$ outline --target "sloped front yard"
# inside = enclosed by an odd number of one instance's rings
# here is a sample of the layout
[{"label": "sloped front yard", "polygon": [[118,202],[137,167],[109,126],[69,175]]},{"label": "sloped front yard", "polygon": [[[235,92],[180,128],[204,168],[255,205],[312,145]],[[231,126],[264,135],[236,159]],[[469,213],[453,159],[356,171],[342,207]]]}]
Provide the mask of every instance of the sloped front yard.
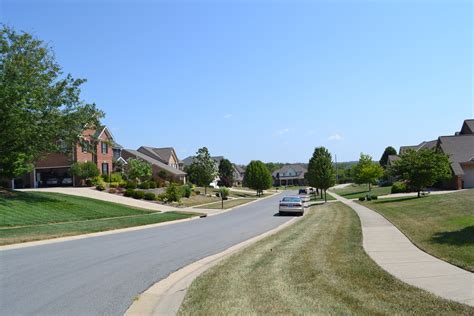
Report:
[{"label": "sloped front yard", "polygon": [[197,215],[174,212],[160,213],[92,199],[55,193],[21,192],[0,191],[0,245],[44,239],[75,235],[156,223],[186,218]]},{"label": "sloped front yard", "polygon": [[339,203],[329,203],[324,205],[311,208],[302,220],[280,232],[264,239],[225,260],[196,279],[189,288],[179,314],[184,315],[327,315],[433,315],[466,315],[474,313],[474,308],[439,298],[429,293],[401,282],[387,273],[368,257],[362,247],[362,234],[359,219],[353,210]]},{"label": "sloped front yard", "polygon": [[390,221],[421,249],[437,257],[474,273],[474,189],[448,194],[435,195],[419,198],[414,197],[380,200],[369,202],[363,202],[362,204],[380,213]]}]

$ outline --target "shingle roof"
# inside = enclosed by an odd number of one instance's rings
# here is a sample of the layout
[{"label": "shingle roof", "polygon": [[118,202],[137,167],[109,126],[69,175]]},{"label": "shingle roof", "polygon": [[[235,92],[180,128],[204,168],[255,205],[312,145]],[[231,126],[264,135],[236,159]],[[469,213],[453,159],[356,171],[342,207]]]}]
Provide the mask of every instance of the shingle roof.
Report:
[{"label": "shingle roof", "polygon": [[136,150],[128,149],[124,149],[124,151],[134,156],[160,168],[174,175],[181,176],[187,175],[186,174],[186,173],[178,169],[172,167],[156,159],[155,159],[148,155]]},{"label": "shingle roof", "polygon": [[[272,175],[275,178],[277,178],[277,174],[279,174],[280,178],[285,177],[289,177],[287,176],[283,176],[283,174],[284,174],[291,169],[295,171],[296,173],[296,178],[304,178],[304,175],[307,171],[307,167],[302,164],[299,163],[295,164],[289,164],[285,165],[279,169],[274,171]],[[295,176],[291,176],[291,178],[295,178]]]},{"label": "shingle roof", "polygon": [[474,133],[469,135],[447,136],[441,136],[439,139],[440,143],[440,147],[444,153],[448,155],[450,160],[453,171],[456,175],[460,175],[464,174],[461,167],[460,163],[473,161],[474,155]]},{"label": "shingle roof", "polygon": [[464,135],[469,134],[474,134],[474,119],[466,119],[463,123],[463,125],[460,134]]},{"label": "shingle roof", "polygon": [[169,162],[170,158],[173,154],[174,150],[172,147],[158,148],[156,148],[148,146],[142,146],[137,150],[139,151],[150,156],[167,164]]},{"label": "shingle roof", "polygon": [[401,158],[397,155],[389,155],[388,158],[388,163],[389,165],[395,161],[399,160]]},{"label": "shingle roof", "polygon": [[400,155],[404,154],[408,149],[416,150],[417,151],[423,148],[431,148],[429,149],[435,148],[437,144],[437,140],[432,140],[430,141],[424,141],[417,145],[409,146],[401,146],[399,152]]}]

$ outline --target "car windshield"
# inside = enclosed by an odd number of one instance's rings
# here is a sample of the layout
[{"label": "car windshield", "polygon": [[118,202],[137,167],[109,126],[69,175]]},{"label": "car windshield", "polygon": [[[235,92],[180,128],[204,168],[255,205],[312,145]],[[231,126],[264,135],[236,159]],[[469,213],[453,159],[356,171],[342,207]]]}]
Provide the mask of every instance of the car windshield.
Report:
[{"label": "car windshield", "polygon": [[297,197],[286,197],[281,201],[286,202],[301,202],[301,199]]}]

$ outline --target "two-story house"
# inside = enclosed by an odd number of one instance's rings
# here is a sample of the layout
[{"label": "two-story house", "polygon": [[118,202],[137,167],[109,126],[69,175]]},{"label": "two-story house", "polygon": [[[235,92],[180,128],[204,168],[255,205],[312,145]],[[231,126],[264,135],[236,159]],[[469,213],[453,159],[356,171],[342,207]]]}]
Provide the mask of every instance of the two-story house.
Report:
[{"label": "two-story house", "polygon": [[278,186],[297,185],[302,186],[306,184],[304,176],[308,171],[306,165],[298,163],[296,164],[288,164],[273,172],[272,176],[274,181],[274,186]]},{"label": "two-story house", "polygon": [[71,151],[67,153],[46,153],[36,162],[33,171],[13,180],[13,184],[15,188],[23,188],[61,186],[74,186],[80,184],[80,179],[76,179],[71,171],[72,164],[76,162],[91,162],[95,163],[100,171],[100,175],[107,175],[112,171],[113,157],[113,153],[112,146],[115,142],[112,134],[108,128],[104,126],[97,129],[86,129],[80,137],[80,141],[72,147]]}]

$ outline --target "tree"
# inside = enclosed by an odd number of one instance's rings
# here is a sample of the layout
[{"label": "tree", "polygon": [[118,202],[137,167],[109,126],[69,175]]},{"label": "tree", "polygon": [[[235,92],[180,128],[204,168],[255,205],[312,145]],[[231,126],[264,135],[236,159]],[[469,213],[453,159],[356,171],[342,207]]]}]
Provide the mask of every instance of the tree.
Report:
[{"label": "tree", "polygon": [[369,193],[371,190],[371,185],[378,179],[383,176],[384,172],[383,168],[377,163],[374,163],[371,156],[361,153],[359,161],[356,165],[353,166],[353,175],[354,179],[357,184],[362,184],[367,183],[369,188]]},{"label": "tree", "polygon": [[390,168],[390,174],[408,182],[408,185],[413,188],[418,192],[418,197],[421,197],[420,192],[427,187],[431,186],[437,182],[451,178],[451,170],[448,156],[443,153],[430,149],[425,148],[417,151],[413,150],[407,150]]},{"label": "tree", "polygon": [[271,173],[272,173],[277,170],[281,168],[284,164],[283,163],[279,163],[269,162],[264,164],[266,165],[266,166],[270,172]]},{"label": "tree", "polygon": [[230,191],[227,187],[223,187],[219,189],[219,194],[221,198],[221,207],[223,210],[224,206],[224,200],[228,200],[227,199],[229,195]]},{"label": "tree", "polygon": [[87,182],[96,177],[99,176],[100,172],[96,164],[92,162],[86,162],[82,163],[78,162],[79,163],[74,163],[71,168],[72,174],[80,178],[85,180]]},{"label": "tree", "polygon": [[391,146],[387,146],[389,147],[386,147],[380,160],[379,163],[384,169],[387,167],[388,159],[389,156],[392,155],[396,155],[397,153],[397,151]]},{"label": "tree", "polygon": [[234,182],[234,168],[231,162],[227,159],[222,159],[219,164],[218,171],[219,176],[219,180],[218,184],[219,186],[232,187],[232,186]]},{"label": "tree", "polygon": [[319,147],[314,149],[313,155],[309,162],[308,167],[308,171],[306,177],[310,185],[321,190],[321,195],[324,190],[324,198],[327,203],[327,189],[331,187],[335,184],[335,170],[331,155],[327,149],[323,147]]},{"label": "tree", "polygon": [[127,161],[126,176],[127,174],[128,179],[134,180],[138,180],[140,182],[144,181],[148,179],[152,176],[152,169],[151,164],[148,163],[139,159],[131,158],[130,157]]},{"label": "tree", "polygon": [[165,193],[167,200],[167,202],[180,202],[182,195],[182,193],[180,189],[176,184],[172,183],[170,183],[170,184],[166,189]]},{"label": "tree", "polygon": [[80,97],[80,86],[86,81],[82,79],[75,79],[69,74],[63,78],[61,68],[55,60],[52,50],[41,41],[26,33],[18,33],[9,27],[3,26],[0,31],[0,177],[14,178],[32,170],[35,162],[45,153],[54,152],[70,153],[72,146],[78,142],[85,126],[98,126],[103,113],[96,108],[95,104],[85,104]]},{"label": "tree", "polygon": [[263,162],[256,160],[258,161],[251,161],[247,167],[245,173],[244,178],[244,182],[246,186],[257,191],[257,195],[260,196],[265,189],[269,189],[272,185],[273,180],[270,172]]},{"label": "tree", "polygon": [[203,186],[205,189],[205,194],[207,194],[207,188],[212,181],[216,178],[217,174],[216,166],[215,162],[212,158],[207,148],[203,147],[198,150],[193,158],[193,162],[186,170],[189,176],[190,181],[195,184],[199,186]]}]

